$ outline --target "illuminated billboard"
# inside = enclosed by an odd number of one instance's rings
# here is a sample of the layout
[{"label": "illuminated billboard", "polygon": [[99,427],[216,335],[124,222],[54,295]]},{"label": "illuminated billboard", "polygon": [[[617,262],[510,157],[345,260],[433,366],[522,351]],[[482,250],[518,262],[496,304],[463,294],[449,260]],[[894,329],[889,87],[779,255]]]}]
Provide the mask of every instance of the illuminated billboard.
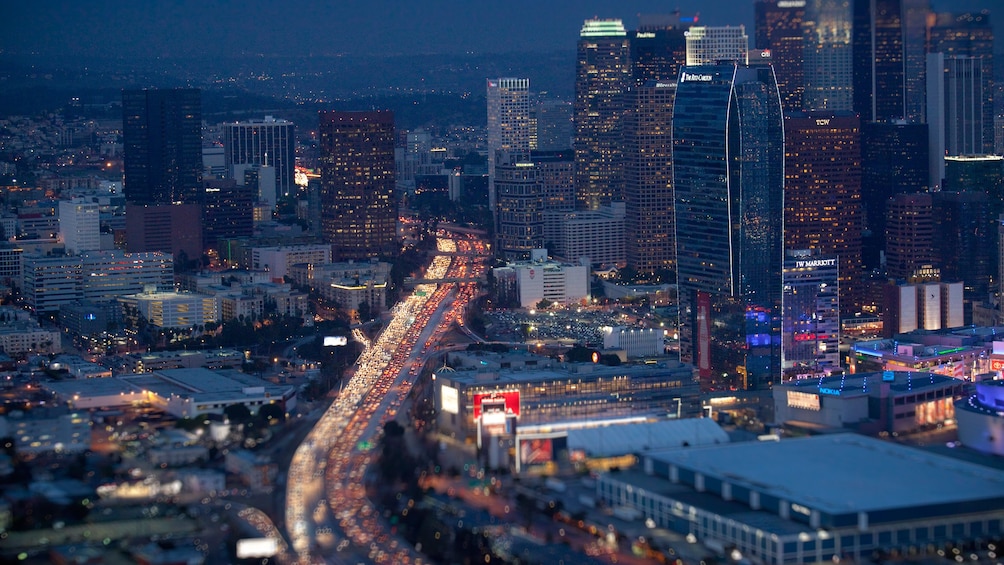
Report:
[{"label": "illuminated billboard", "polygon": [[451,414],[459,414],[459,397],[457,389],[449,386],[443,385],[441,391],[441,399],[442,411]]},{"label": "illuminated billboard", "polygon": [[520,452],[521,464],[524,466],[545,464],[553,461],[554,451],[553,442],[551,438],[534,439],[525,440],[520,443]]},{"label": "illuminated billboard", "polygon": [[347,345],[347,337],[343,336],[325,336],[322,343],[324,347],[344,346]]},{"label": "illuminated billboard", "polygon": [[236,546],[236,554],[239,559],[251,559],[272,557],[278,552],[277,541],[273,538],[248,538],[238,540]]},{"label": "illuminated billboard", "polygon": [[485,412],[500,412],[504,415],[513,415],[518,417],[520,413],[519,396],[519,391],[494,391],[485,393],[478,393],[474,395],[473,400],[474,405],[473,410],[473,415],[475,419],[480,419]]}]

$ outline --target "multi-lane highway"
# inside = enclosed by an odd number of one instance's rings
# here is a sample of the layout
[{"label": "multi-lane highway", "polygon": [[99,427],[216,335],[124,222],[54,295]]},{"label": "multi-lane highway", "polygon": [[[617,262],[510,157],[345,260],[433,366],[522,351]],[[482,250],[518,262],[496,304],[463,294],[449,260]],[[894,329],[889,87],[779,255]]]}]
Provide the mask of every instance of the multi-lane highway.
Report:
[{"label": "multi-lane highway", "polygon": [[[476,283],[421,284],[392,309],[392,317],[378,337],[372,343],[357,331],[353,337],[365,345],[355,369],[334,401],[296,451],[287,474],[286,526],[292,549],[280,557],[282,561],[301,563],[335,562],[420,563],[428,562],[406,542],[392,533],[366,496],[365,480],[376,455],[369,450],[376,444],[385,422],[394,417],[418,376],[428,353],[476,295]],[[484,271],[485,246],[482,242],[469,236],[451,236],[441,231],[436,248],[442,255],[435,256],[422,279],[429,280],[458,280],[480,277]]]}]

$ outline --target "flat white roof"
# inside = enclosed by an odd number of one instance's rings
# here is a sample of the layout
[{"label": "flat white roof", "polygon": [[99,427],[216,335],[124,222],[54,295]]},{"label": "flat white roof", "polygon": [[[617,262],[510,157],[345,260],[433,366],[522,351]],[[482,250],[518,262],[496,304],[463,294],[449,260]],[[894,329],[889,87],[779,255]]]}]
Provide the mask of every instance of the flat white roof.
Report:
[{"label": "flat white roof", "polygon": [[975,501],[1004,497],[1004,472],[891,442],[854,434],[835,434],[783,440],[778,442],[753,442],[682,449],[651,455],[651,459],[668,463],[792,502],[833,514],[841,514]]},{"label": "flat white roof", "polygon": [[703,418],[689,418],[685,419],[648,422],[619,424],[600,427],[569,430],[567,442],[568,450],[582,450],[592,457],[600,457],[615,456],[630,453],[639,453],[691,446],[729,443],[730,439],[725,431],[711,419]]}]

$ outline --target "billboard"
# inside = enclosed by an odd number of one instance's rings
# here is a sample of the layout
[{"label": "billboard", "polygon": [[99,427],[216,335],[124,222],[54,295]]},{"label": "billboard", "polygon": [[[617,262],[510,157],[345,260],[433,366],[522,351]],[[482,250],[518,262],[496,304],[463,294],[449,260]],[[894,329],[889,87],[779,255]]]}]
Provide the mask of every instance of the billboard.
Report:
[{"label": "billboard", "polygon": [[481,418],[485,412],[500,412],[504,415],[508,414],[513,415],[518,417],[520,413],[519,396],[519,391],[493,391],[484,393],[475,393],[473,399],[473,415],[475,419]]},{"label": "billboard", "polygon": [[322,344],[325,347],[343,346],[347,345],[347,336],[324,336]]},{"label": "billboard", "polygon": [[247,538],[238,540],[236,546],[236,554],[239,559],[266,558],[276,554],[278,550],[277,541],[273,538]]},{"label": "billboard", "polygon": [[441,404],[443,412],[454,414],[459,414],[459,395],[457,389],[449,386],[443,385],[441,389]]},{"label": "billboard", "polygon": [[552,438],[535,439],[523,440],[520,444],[520,450],[521,466],[546,464],[554,460],[554,448]]}]

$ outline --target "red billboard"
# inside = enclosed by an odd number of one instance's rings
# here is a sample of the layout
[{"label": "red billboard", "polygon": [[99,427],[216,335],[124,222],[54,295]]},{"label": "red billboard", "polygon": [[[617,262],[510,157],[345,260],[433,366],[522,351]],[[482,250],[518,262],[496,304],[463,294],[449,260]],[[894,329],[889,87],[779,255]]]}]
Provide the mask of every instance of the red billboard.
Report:
[{"label": "red billboard", "polygon": [[473,401],[474,405],[473,410],[473,415],[475,419],[481,418],[483,414],[495,412],[505,415],[513,415],[518,417],[520,413],[519,396],[519,391],[492,391],[494,392],[478,393],[474,394]]},{"label": "red billboard", "polygon": [[545,464],[553,460],[553,446],[552,439],[548,438],[536,439],[523,440],[520,444],[521,465],[534,465]]}]

